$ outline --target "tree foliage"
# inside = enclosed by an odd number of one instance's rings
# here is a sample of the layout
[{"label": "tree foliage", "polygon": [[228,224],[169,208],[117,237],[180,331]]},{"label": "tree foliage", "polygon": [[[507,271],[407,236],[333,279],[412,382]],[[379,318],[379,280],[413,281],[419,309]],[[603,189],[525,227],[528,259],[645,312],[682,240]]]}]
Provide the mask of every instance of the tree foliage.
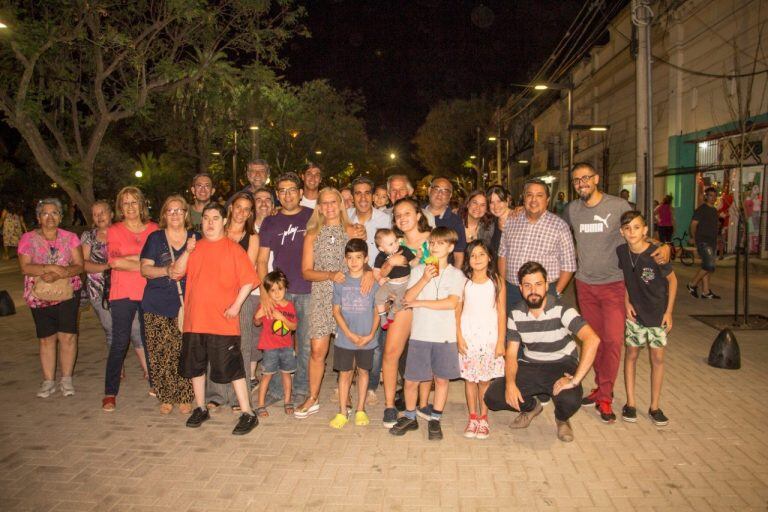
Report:
[{"label": "tree foliage", "polygon": [[458,99],[443,101],[432,107],[423,125],[419,128],[413,141],[416,146],[416,157],[429,173],[436,176],[442,175],[455,176],[468,172],[462,166],[477,149],[477,128],[481,127],[481,143],[485,143],[488,132],[488,127],[496,107],[494,101],[486,97],[474,97],[467,99]]},{"label": "tree foliage", "polygon": [[110,128],[114,123],[148,113],[156,101],[184,86],[196,83],[224,62],[240,58],[279,68],[284,65],[278,50],[294,35],[307,33],[301,22],[305,12],[303,7],[295,7],[292,0],[135,0],[128,2],[111,2],[107,0],[16,0],[0,12],[10,28],[0,39],[0,109],[7,115],[7,122],[19,131],[41,169],[85,210],[94,199],[94,184],[98,178],[97,158]]}]

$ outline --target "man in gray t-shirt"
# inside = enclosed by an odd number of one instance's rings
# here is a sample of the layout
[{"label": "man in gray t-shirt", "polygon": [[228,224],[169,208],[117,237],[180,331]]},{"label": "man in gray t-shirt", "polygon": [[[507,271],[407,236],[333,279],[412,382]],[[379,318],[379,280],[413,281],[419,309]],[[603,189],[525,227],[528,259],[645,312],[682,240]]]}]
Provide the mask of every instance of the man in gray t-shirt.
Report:
[{"label": "man in gray t-shirt", "polygon": [[583,405],[596,404],[597,411],[604,423],[614,423],[616,418],[612,410],[613,389],[618,371],[624,338],[625,316],[625,290],[622,272],[618,265],[616,248],[624,242],[619,231],[621,215],[632,208],[625,199],[602,193],[598,188],[600,176],[590,164],[576,164],[571,173],[572,183],[579,197],[568,204],[564,212],[564,219],[573,230],[578,260],[578,268],[575,277],[578,305],[583,318],[593,327],[601,340],[593,366],[597,387],[582,401]]}]

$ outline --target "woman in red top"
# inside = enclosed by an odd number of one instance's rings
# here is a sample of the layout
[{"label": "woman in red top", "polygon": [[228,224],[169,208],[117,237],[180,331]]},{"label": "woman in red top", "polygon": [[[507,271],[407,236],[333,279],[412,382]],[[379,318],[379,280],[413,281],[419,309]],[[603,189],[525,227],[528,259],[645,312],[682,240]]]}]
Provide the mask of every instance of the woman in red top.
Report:
[{"label": "woman in red top", "polygon": [[[137,314],[140,320],[142,315],[141,305],[146,279],[141,275],[139,254],[148,236],[159,228],[156,223],[149,221],[149,213],[143,193],[137,187],[125,187],[117,194],[116,205],[118,222],[109,227],[107,233],[107,244],[108,264],[111,269],[111,283],[109,300],[113,326],[112,341],[107,362],[105,380],[105,396],[102,402],[102,408],[106,411],[113,411],[116,406],[116,396],[119,391],[122,366],[131,336],[131,327]],[[146,346],[136,350],[147,375],[149,374],[146,364]]]}]

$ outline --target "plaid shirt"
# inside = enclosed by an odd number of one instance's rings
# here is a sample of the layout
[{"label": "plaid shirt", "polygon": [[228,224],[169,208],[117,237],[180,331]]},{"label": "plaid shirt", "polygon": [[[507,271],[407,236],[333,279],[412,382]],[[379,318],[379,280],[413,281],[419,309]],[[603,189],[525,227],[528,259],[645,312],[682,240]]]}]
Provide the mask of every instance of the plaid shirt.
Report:
[{"label": "plaid shirt", "polygon": [[506,257],[506,281],[518,286],[517,272],[522,265],[529,261],[535,261],[543,265],[547,272],[549,282],[557,281],[561,272],[576,272],[577,266],[573,238],[569,227],[561,218],[546,210],[536,223],[531,223],[524,213],[509,218],[506,223],[499,251],[499,257]]}]

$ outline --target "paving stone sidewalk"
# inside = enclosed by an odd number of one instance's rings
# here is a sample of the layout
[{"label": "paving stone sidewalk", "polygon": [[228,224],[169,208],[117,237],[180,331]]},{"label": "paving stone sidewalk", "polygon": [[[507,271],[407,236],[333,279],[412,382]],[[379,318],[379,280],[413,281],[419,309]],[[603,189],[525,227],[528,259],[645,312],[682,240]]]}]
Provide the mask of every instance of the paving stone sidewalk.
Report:
[{"label": "paving stone sidewalk", "polygon": [[[227,411],[218,412],[199,430],[186,429],[181,414],[161,416],[132,353],[127,356],[127,373],[114,414],[100,411],[106,350],[101,330],[91,310],[83,313],[75,397],[63,398],[59,393],[45,400],[34,397],[40,381],[37,343],[31,316],[21,300],[21,281],[14,263],[0,263],[0,289],[10,290],[18,309],[17,315],[0,318],[0,400],[4,405],[0,421],[0,510],[150,511],[375,510],[527,510],[766,510],[768,506],[768,407],[764,396],[768,387],[768,337],[765,332],[738,333],[743,365],[739,371],[715,370],[704,363],[716,331],[687,316],[692,313],[729,311],[733,270],[716,274],[713,287],[724,295],[722,302],[691,299],[682,286],[692,269],[678,268],[681,291],[667,355],[663,407],[672,422],[666,427],[656,428],[643,415],[636,424],[603,425],[592,408],[583,408],[572,420],[577,440],[567,445],[556,440],[552,405],[523,432],[507,428],[511,414],[491,413],[491,438],[481,441],[462,438],[466,417],[462,382],[453,382],[444,419],[445,440],[427,442],[425,425],[402,438],[393,438],[381,425],[382,405],[369,408],[372,424],[335,431],[326,424],[336,411],[328,398],[334,384],[330,371],[323,387],[321,412],[303,421],[283,416],[282,407],[271,407],[271,416],[246,437],[231,436],[236,416]],[[768,314],[768,276],[754,276],[752,312]],[[638,364],[638,409],[647,411],[649,396],[649,365],[645,357]],[[621,374],[616,391],[615,410],[625,402]]]}]

